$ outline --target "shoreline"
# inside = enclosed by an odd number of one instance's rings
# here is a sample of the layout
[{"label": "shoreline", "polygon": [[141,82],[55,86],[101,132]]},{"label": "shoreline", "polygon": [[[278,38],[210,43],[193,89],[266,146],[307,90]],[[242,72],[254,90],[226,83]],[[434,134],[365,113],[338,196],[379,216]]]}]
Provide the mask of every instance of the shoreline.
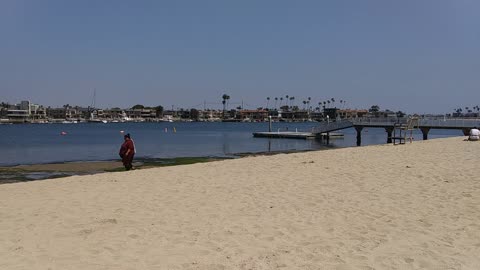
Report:
[{"label": "shoreline", "polygon": [[[32,164],[20,164],[16,165],[0,166],[0,184],[23,182],[52,179],[73,176],[91,175],[112,172],[121,172],[125,170],[121,161],[118,159],[114,160],[82,161],[59,162]],[[210,156],[201,156],[166,158],[134,158],[134,170],[148,169],[158,167],[185,165],[199,163],[260,156],[271,156],[283,154],[305,153],[329,150],[391,145],[387,143],[361,146],[340,147],[331,145],[324,145],[328,148],[322,149],[288,150],[252,152],[244,152],[232,154],[231,156],[220,157]],[[427,141],[443,139],[446,138],[434,138]],[[446,137],[449,138],[456,138],[458,137]],[[461,138],[466,136],[457,136]],[[422,141],[416,141],[417,143]]]},{"label": "shoreline", "polygon": [[[58,163],[32,164],[9,166],[0,166],[0,184],[34,181],[51,179],[72,176],[91,175],[112,172],[120,172],[125,170],[121,161],[114,160],[108,161],[81,161]],[[175,166],[223,160],[230,158],[210,157],[179,157],[177,158],[141,158],[135,159],[133,164],[135,170],[147,169],[156,167]]]},{"label": "shoreline", "polygon": [[[98,161],[82,161],[60,162],[33,164],[25,164],[6,166],[0,166],[0,185],[3,184],[20,182],[44,180],[72,176],[90,175],[104,173],[125,171],[121,160],[100,160]],[[331,148],[316,150],[309,149],[303,150],[270,151],[256,152],[248,152],[236,153],[231,156],[225,157],[187,157],[165,158],[135,158],[133,164],[135,170],[146,169],[159,167],[185,165],[198,163],[218,161],[231,159],[260,156],[268,156],[282,154],[302,153],[314,151],[321,151],[341,148],[343,147],[331,147]]]}]

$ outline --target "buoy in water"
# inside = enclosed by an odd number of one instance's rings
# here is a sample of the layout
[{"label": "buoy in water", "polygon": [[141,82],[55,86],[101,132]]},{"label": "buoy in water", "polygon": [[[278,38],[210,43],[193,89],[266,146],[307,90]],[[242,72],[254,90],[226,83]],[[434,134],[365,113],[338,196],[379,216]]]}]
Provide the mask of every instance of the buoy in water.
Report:
[{"label": "buoy in water", "polygon": [[169,132],[168,131],[168,128],[165,128],[165,133]]},{"label": "buoy in water", "polygon": [[122,130],[119,132],[123,134],[125,132]]},{"label": "buoy in water", "polygon": [[63,135],[67,135],[67,132],[63,131],[59,134]]},{"label": "buoy in water", "polygon": [[174,126],[173,131],[175,134],[176,132],[176,128]]}]

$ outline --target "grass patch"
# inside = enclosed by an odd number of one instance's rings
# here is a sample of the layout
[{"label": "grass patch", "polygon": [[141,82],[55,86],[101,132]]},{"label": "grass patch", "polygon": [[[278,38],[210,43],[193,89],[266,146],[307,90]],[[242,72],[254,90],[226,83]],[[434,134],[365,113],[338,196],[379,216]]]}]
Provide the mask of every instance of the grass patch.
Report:
[{"label": "grass patch", "polygon": [[[0,167],[0,183],[9,183],[29,181],[67,177],[73,175],[77,175],[92,174],[106,172],[124,172],[125,168],[122,166],[117,167],[107,166],[104,167],[92,166],[85,162],[84,166],[69,168],[68,172],[57,170],[49,170],[45,168],[31,168],[27,169],[23,168],[7,167]],[[177,158],[140,159],[135,159],[133,165],[134,169],[142,169],[158,167],[185,165],[222,160],[227,158],[205,157],[179,157]],[[52,165],[56,166],[59,164],[54,164]],[[66,166],[70,166],[70,164],[66,164]],[[74,164],[71,166],[75,166],[78,164]]]},{"label": "grass patch", "polygon": [[178,157],[180,158],[164,159],[146,160],[143,162],[143,166],[146,167],[161,167],[168,166],[185,165],[199,163],[212,162],[210,161],[220,160],[219,158],[201,157]]}]

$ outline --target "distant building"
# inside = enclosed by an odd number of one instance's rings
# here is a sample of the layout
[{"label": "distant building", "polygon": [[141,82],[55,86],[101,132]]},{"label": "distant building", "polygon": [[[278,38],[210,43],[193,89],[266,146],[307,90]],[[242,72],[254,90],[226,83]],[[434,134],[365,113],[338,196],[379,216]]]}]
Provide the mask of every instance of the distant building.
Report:
[{"label": "distant building", "polygon": [[67,112],[66,108],[47,108],[47,114],[48,118],[55,119],[66,119],[67,117]]},{"label": "distant building", "polygon": [[327,117],[332,120],[337,118],[337,112],[340,110],[337,108],[325,108],[324,111],[324,116]]},{"label": "distant building", "polygon": [[368,110],[364,109],[365,110],[349,109],[342,109],[337,111],[338,116],[342,119],[358,118],[366,116],[368,114]]},{"label": "distant building", "polygon": [[268,112],[269,111],[261,109],[263,110],[240,110],[239,114],[239,119],[242,120],[262,121],[263,121],[266,119],[268,119]]},{"label": "distant building", "polygon": [[[21,101],[20,104],[13,105],[6,109],[6,116],[10,122],[19,123],[31,122],[37,120],[46,119],[46,110],[40,105],[31,103],[30,101]],[[2,113],[5,115],[5,112]]]},{"label": "distant building", "polygon": [[130,109],[125,111],[128,117],[134,119],[151,119],[156,118],[156,110],[152,109]]}]

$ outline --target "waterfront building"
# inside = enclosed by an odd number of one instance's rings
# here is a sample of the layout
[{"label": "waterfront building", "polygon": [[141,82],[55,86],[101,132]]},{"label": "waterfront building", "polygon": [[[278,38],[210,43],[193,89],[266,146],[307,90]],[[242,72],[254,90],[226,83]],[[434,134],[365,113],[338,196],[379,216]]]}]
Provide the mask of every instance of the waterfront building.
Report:
[{"label": "waterfront building", "polygon": [[40,105],[31,103],[30,101],[21,101],[20,104],[11,105],[6,111],[6,117],[9,122],[16,123],[23,123],[46,119],[46,110]]},{"label": "waterfront building", "polygon": [[337,111],[338,116],[342,119],[345,119],[358,118],[366,116],[368,114],[368,110],[347,109],[346,109],[341,109]]},{"label": "waterfront building", "polygon": [[267,119],[268,119],[269,112],[266,110],[262,109],[260,110],[240,110],[239,114],[239,119],[243,121],[249,121],[247,120],[254,121],[263,121]]},{"label": "waterfront building", "polygon": [[130,109],[125,111],[125,112],[129,118],[140,120],[145,119],[152,119],[156,118],[156,110],[151,109],[147,109],[143,108],[145,109]]}]

